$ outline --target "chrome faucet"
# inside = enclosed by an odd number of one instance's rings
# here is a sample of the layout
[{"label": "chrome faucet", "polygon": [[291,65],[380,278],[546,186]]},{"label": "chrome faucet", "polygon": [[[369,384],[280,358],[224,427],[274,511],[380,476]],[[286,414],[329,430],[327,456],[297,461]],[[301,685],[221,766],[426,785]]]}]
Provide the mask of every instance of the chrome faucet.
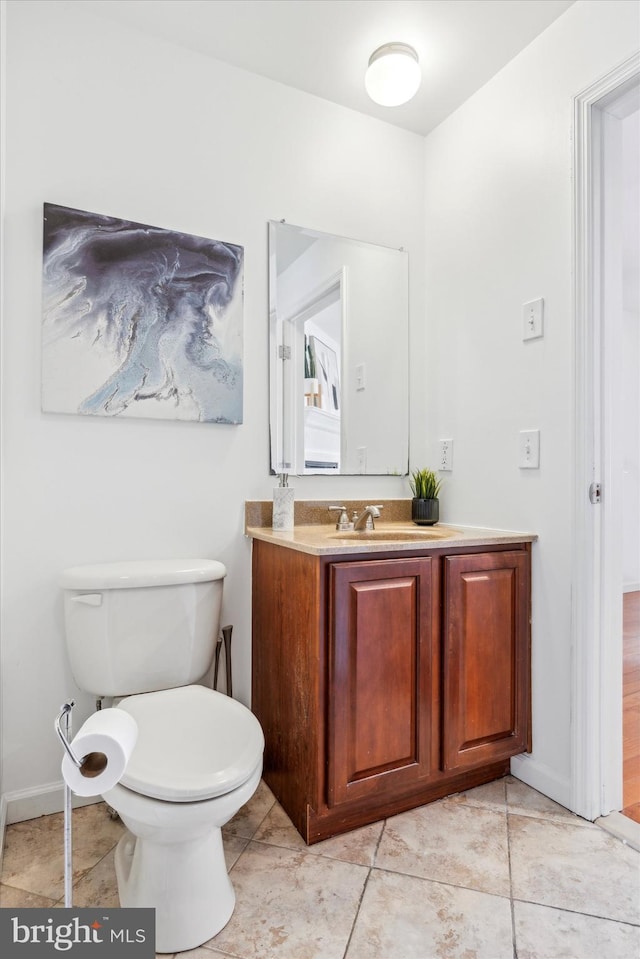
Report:
[{"label": "chrome faucet", "polygon": [[384,507],[381,505],[366,505],[359,515],[355,511],[352,516],[353,530],[372,530],[375,528],[374,523],[374,519],[380,517],[380,511]]}]

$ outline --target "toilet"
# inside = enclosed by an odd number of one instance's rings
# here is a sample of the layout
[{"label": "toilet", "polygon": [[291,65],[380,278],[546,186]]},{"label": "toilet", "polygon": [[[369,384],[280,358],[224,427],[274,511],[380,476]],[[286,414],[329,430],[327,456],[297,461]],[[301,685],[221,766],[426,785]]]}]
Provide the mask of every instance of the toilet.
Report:
[{"label": "toilet", "polygon": [[225,865],[221,829],[252,796],[261,779],[264,739],[258,719],[240,702],[199,684],[211,664],[219,632],[223,582],[227,570],[221,562],[200,559],[112,563],[70,568],[62,572],[67,650],[72,671],[78,687],[98,697],[113,697],[115,706],[132,714],[138,726],[138,738],[121,782],[101,795],[120,816],[128,830],[117,845],[115,863],[121,907],[153,907],[156,911],[156,951],[169,953],[193,949],[212,938],[226,925],[234,910],[235,896]]}]

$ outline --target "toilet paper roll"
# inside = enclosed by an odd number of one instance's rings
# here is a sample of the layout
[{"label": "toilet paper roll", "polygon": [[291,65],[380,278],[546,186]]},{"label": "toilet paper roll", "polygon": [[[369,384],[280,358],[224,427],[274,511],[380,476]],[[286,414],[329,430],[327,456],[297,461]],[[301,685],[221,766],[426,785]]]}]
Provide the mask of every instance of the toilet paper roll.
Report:
[{"label": "toilet paper roll", "polygon": [[135,719],[128,713],[118,708],[108,708],[96,712],[87,719],[71,742],[71,748],[75,756],[84,763],[78,769],[66,752],[62,761],[62,774],[65,781],[74,793],[81,796],[99,795],[116,785],[124,773],[137,739],[138,729]]}]

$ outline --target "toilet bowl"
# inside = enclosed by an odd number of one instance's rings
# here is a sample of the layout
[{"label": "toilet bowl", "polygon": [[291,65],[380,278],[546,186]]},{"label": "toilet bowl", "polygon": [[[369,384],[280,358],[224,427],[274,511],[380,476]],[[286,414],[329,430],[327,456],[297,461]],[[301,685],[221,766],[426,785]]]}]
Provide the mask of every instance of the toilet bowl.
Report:
[{"label": "toilet bowl", "polygon": [[116,850],[116,870],[121,907],[154,907],[156,916],[156,950],[170,953],[192,949],[211,939],[229,920],[236,900],[226,869],[220,829],[253,795],[261,776],[264,739],[260,725],[249,709],[235,700],[199,684],[212,664],[219,629],[225,567],[220,561],[196,558],[122,562],[73,567],[62,572],[60,582],[64,592],[65,634],[70,665],[78,687],[99,697],[113,697],[116,707],[127,711],[137,720],[138,738],[120,783],[102,794],[128,828]]},{"label": "toilet bowl", "polygon": [[116,850],[115,866],[121,907],[154,907],[156,911],[156,952],[177,952],[197,947],[215,936],[231,918],[236,899],[225,865],[221,829],[252,796],[261,778],[264,741],[261,727],[251,712],[238,702],[202,686],[196,685],[126,697],[117,706],[133,715],[138,726],[138,739],[121,782],[103,794],[104,800],[118,812],[127,829]]}]

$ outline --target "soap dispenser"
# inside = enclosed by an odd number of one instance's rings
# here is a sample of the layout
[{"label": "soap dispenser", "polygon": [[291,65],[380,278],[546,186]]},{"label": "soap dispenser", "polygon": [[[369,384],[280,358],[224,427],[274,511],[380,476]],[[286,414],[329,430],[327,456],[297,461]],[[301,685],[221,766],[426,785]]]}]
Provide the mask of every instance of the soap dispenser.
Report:
[{"label": "soap dispenser", "polygon": [[272,526],[273,530],[288,531],[292,531],[294,527],[294,499],[295,489],[288,486],[288,474],[280,474],[279,486],[273,489],[273,503]]}]

